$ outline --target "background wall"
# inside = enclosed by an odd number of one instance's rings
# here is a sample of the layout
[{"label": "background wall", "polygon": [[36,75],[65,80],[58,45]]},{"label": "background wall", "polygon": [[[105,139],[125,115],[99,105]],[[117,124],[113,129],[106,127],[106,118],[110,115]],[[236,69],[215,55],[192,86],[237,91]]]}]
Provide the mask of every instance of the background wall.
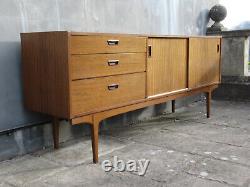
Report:
[{"label": "background wall", "polygon": [[19,32],[25,32],[61,30],[77,31],[100,32],[157,34],[192,35],[200,35],[205,34],[206,26],[208,21],[207,16],[208,11],[212,5],[216,4],[217,0],[121,0],[0,0],[0,131],[3,131],[43,121],[48,118],[42,115],[29,112],[25,110],[22,101],[22,87],[21,72],[20,49],[20,41]]}]

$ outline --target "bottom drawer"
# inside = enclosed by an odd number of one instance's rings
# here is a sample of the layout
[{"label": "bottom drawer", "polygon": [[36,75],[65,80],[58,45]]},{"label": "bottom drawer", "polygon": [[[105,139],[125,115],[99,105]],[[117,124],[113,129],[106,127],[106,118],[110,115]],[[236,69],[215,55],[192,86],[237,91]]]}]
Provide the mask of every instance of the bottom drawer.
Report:
[{"label": "bottom drawer", "polygon": [[72,100],[71,109],[71,114],[74,116],[89,112],[96,111],[127,103],[131,101],[143,99],[145,98],[145,72],[141,73],[138,73],[122,75],[113,76],[97,78],[87,79],[82,80],[72,81],[71,94],[71,102]]}]

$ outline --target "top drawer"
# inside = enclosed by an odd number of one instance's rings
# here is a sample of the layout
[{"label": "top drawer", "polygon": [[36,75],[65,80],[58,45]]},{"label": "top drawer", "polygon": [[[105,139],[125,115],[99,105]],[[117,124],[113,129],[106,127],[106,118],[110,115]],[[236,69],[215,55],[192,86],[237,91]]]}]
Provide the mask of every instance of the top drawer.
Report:
[{"label": "top drawer", "polygon": [[70,50],[71,54],[86,54],[105,53],[118,53],[139,52],[146,52],[146,37],[124,36],[71,36],[70,43]]}]

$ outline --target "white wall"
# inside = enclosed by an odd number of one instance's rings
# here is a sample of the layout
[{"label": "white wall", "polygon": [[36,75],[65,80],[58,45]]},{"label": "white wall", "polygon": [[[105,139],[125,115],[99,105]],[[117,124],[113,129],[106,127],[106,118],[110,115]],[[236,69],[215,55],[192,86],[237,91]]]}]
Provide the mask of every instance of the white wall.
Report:
[{"label": "white wall", "polygon": [[37,114],[28,112],[23,106],[22,93],[21,71],[20,42],[20,32],[62,30],[92,32],[135,33],[151,34],[196,35],[205,34],[208,19],[207,15],[209,10],[218,0],[0,0],[0,131],[15,128],[45,119]]}]

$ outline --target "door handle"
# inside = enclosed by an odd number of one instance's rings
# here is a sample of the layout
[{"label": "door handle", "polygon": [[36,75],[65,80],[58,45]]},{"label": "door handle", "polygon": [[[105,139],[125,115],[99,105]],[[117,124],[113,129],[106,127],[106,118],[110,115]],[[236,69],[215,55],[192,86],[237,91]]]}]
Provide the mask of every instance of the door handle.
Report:
[{"label": "door handle", "polygon": [[151,57],[152,55],[152,46],[150,44],[148,47],[148,56]]},{"label": "door handle", "polygon": [[220,51],[220,46],[221,45],[217,44],[217,53],[221,52]]}]

